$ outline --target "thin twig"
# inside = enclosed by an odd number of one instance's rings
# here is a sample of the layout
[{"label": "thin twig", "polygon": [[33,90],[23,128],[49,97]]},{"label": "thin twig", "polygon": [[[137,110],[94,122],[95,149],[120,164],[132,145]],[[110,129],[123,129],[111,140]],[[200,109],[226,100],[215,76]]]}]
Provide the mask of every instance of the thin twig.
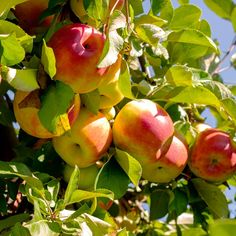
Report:
[{"label": "thin twig", "polygon": [[235,35],[233,40],[229,48],[218,64],[214,71],[213,70],[212,75],[217,74],[223,71],[222,70],[220,67],[221,67],[221,66],[230,54],[234,49],[236,46],[236,35]]}]

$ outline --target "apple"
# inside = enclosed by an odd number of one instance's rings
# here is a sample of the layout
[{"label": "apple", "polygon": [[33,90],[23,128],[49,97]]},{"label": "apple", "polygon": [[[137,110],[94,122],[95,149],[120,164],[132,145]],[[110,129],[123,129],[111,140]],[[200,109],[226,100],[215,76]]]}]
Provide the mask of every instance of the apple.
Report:
[{"label": "apple", "polygon": [[114,119],[116,115],[116,111],[114,107],[109,107],[111,108],[100,109],[100,112],[104,114],[105,116],[109,121]]},{"label": "apple", "polygon": [[236,146],[229,134],[216,128],[209,128],[199,133],[192,148],[188,164],[192,172],[197,176],[208,181],[217,182],[222,182],[226,180],[234,174],[236,170]]},{"label": "apple", "polygon": [[[80,168],[79,170],[80,172],[78,186],[79,189],[88,190],[92,190],[94,186],[96,178],[99,172],[99,169],[97,165],[95,164],[85,168]],[[71,166],[67,164],[66,163],[63,173],[64,181],[69,182],[70,178],[71,175],[74,169],[75,168]]]},{"label": "apple", "polygon": [[71,128],[70,132],[68,132],[61,136],[53,138],[52,142],[55,150],[64,161],[68,164],[72,166],[76,165],[80,168],[84,168],[89,166],[97,162],[107,151],[112,141],[112,134],[111,127],[109,122],[104,115],[100,111],[96,114],[90,112],[87,108],[82,107],[76,121]]},{"label": "apple", "polygon": [[35,34],[41,31],[41,30],[49,27],[51,23],[53,16],[46,17],[41,23],[40,21],[40,17],[43,12],[44,11],[48,8],[48,4],[49,0],[29,0],[15,6],[14,13],[17,18],[19,21],[19,26],[24,29],[27,33],[32,34],[30,35]]},{"label": "apple", "polygon": [[117,73],[113,79],[109,80],[103,80],[99,86],[98,89],[100,96],[100,109],[104,109],[109,108],[116,105],[117,104],[124,98],[123,93],[120,91],[118,82],[119,76],[119,70],[117,70]]},{"label": "apple", "polygon": [[[38,113],[41,104],[38,95],[38,93],[34,93],[34,96],[30,95],[30,92],[16,91],[14,98],[13,107],[16,120],[19,124],[22,129],[27,133],[32,136],[40,138],[51,138],[55,136],[59,136],[65,132],[65,131],[61,124],[58,123],[55,133],[50,132],[44,127],[39,118]],[[77,116],[78,116],[80,109],[80,97],[77,93],[74,97],[74,101],[72,103],[71,107],[70,107],[67,112],[68,118],[71,126],[75,121]],[[25,101],[27,98],[31,100],[29,101]],[[24,106],[22,106],[22,103],[24,103]]]},{"label": "apple", "polygon": [[146,163],[142,165],[143,171],[143,175],[142,173],[143,178],[149,181],[159,183],[167,183],[179,176],[187,164],[188,158],[188,147],[184,138],[179,135],[174,135],[170,146],[168,150],[165,154],[161,156],[154,162]]},{"label": "apple", "polygon": [[127,152],[139,161],[142,165],[146,163],[150,165],[154,164],[159,158],[167,152],[172,140],[174,133],[174,128],[173,123],[170,117],[166,111],[159,105],[154,102],[147,99],[142,99],[138,100],[133,100],[124,105],[119,112],[115,118],[113,126],[113,138],[115,146],[122,150]]},{"label": "apple", "polygon": [[65,83],[71,86],[75,93],[86,93],[98,88],[100,83],[104,80],[107,81],[112,80],[120,69],[120,60],[109,66],[101,68],[98,68],[98,64],[103,50],[105,40],[105,36],[100,32],[93,27],[78,23],[75,23],[64,26],[54,33],[50,40],[49,40],[48,44],[53,50],[55,55],[56,61],[56,67],[57,71],[54,79],[63,81]]}]

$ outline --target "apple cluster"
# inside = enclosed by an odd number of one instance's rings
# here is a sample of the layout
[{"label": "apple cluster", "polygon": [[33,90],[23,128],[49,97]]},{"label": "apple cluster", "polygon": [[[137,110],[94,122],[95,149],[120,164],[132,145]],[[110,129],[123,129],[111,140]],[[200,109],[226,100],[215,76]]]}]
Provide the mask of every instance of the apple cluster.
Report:
[{"label": "apple cluster", "polygon": [[[122,58],[120,54],[115,63],[106,67],[98,67],[99,61],[102,54],[106,38],[101,32],[91,25],[80,23],[71,23],[58,29],[48,41],[47,45],[52,48],[56,59],[56,73],[54,80],[61,81],[71,87],[75,95],[73,100],[66,114],[72,129],[66,133],[59,123],[54,133],[47,130],[41,123],[38,114],[41,105],[38,91],[31,93],[19,91],[15,92],[14,107],[15,117],[23,130],[29,134],[38,138],[51,138],[55,150],[68,165],[65,170],[65,179],[69,179],[73,166],[77,165],[85,173],[93,174],[93,182],[99,170],[97,163],[108,151],[111,145],[126,152],[136,159],[142,165],[142,177],[150,182],[167,183],[178,177],[184,170],[188,166],[192,174],[209,181],[216,182],[224,182],[236,172],[236,153],[235,144],[228,133],[209,127],[199,132],[194,143],[191,147],[182,135],[176,129],[170,116],[163,107],[148,99],[135,99],[127,102],[117,113],[114,107],[122,101],[124,97],[119,87],[119,78]],[[19,19],[21,27],[31,29],[34,34],[40,27],[48,24],[48,18],[37,26],[33,17],[31,21],[25,19],[21,9],[28,6],[32,1],[28,1],[17,6],[14,13]],[[86,107],[80,99],[80,95],[89,93],[97,89],[100,96],[100,104],[99,111],[95,114]],[[85,18],[86,16],[82,1],[71,0],[71,6],[75,14],[81,18]],[[123,7],[124,1],[120,1],[114,6],[117,1],[110,1],[109,10],[116,6],[119,10]],[[44,6],[47,0],[40,0],[34,12],[42,12],[38,8]],[[85,184],[82,180],[81,188],[87,188],[94,183]],[[31,12],[34,17],[39,18],[33,12],[31,7]],[[30,104],[27,103],[30,95]]]}]

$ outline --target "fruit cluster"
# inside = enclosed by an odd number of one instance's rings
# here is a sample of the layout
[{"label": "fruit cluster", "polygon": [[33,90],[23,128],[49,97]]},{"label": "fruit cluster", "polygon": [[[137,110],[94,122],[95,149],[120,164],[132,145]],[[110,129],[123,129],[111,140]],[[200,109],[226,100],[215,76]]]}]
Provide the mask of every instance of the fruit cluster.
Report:
[{"label": "fruit cluster", "polygon": [[[216,182],[222,182],[229,178],[236,170],[236,149],[231,137],[225,132],[210,127],[198,133],[194,144],[190,146],[182,135],[175,129],[174,124],[169,114],[159,104],[147,99],[136,99],[125,102],[118,112],[113,108],[122,101],[124,96],[119,88],[119,77],[122,59],[120,54],[114,64],[104,67],[98,67],[99,61],[102,54],[106,39],[104,35],[93,26],[93,21],[90,25],[79,23],[74,23],[63,26],[53,34],[46,44],[53,49],[56,60],[56,74],[53,79],[62,82],[70,86],[75,95],[67,112],[66,116],[72,129],[66,133],[60,122],[56,126],[55,132],[48,131],[41,123],[38,114],[41,104],[39,91],[29,92],[16,91],[14,102],[14,111],[16,119],[23,130],[33,136],[40,138],[51,138],[55,150],[68,165],[65,171],[65,179],[69,180],[69,174],[76,164],[86,174],[94,173],[94,180],[98,171],[97,163],[112,146],[126,152],[136,159],[142,165],[142,177],[150,182],[167,183],[176,178],[182,173],[187,164],[193,174],[206,180]],[[81,100],[80,95],[89,93],[95,90],[99,91],[100,103],[99,111],[95,114],[86,107]],[[30,21],[20,17],[21,7],[27,6],[32,1],[28,1],[17,6],[14,13],[19,19],[21,27],[27,30],[28,26],[32,31],[28,32],[33,34],[39,27],[34,20]],[[72,0],[71,5],[75,15],[86,22],[86,16],[82,5],[83,1]],[[116,7],[122,9],[124,1],[119,1]],[[109,9],[113,9],[115,1],[110,1]],[[81,184],[81,188],[88,188],[93,182],[87,185]],[[41,0],[38,7],[42,7],[46,0]],[[46,20],[39,26],[47,25]],[[30,104],[27,104],[30,97]]]}]

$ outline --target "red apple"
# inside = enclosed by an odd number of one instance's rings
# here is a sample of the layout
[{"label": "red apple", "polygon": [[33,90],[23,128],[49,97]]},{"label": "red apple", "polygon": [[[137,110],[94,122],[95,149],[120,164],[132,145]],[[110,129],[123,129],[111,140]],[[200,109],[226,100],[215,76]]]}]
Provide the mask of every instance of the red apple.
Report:
[{"label": "red apple", "polygon": [[53,138],[53,145],[55,150],[64,161],[68,164],[72,166],[76,165],[80,168],[84,168],[89,166],[97,162],[107,151],[111,143],[112,139],[111,127],[109,122],[106,118],[102,113],[94,114],[85,108],[81,108],[80,112],[77,118],[70,131],[59,137]]},{"label": "red apple", "polygon": [[43,11],[47,9],[49,0],[29,0],[15,6],[14,15],[18,18],[20,27],[21,27],[28,33],[32,35],[33,34],[38,33],[41,29],[49,27],[53,16],[46,17],[41,23],[40,21],[40,17],[43,12]]},{"label": "red apple", "polygon": [[167,152],[170,146],[171,142],[174,132],[174,128],[173,123],[169,115],[162,107],[155,103],[149,100],[145,99],[139,100],[134,100],[127,103],[119,112],[116,117],[114,121],[113,128],[113,136],[114,144],[120,149],[127,152],[134,157],[143,165],[147,163],[151,166],[163,155]]},{"label": "red apple", "polygon": [[77,93],[86,93],[98,88],[98,87],[102,80],[110,80],[114,78],[118,70],[120,70],[120,60],[108,67],[98,68],[98,64],[103,50],[105,40],[105,36],[100,32],[94,28],[83,24],[75,23],[63,27],[56,32],[48,42],[48,46],[52,47],[55,55],[56,61],[56,67],[57,71],[55,77],[56,80],[60,80],[69,85]]},{"label": "red apple", "polygon": [[[40,138],[50,138],[62,135],[65,131],[63,125],[58,121],[55,132],[53,134],[45,128],[39,119],[38,112],[40,108],[41,103],[37,93],[34,93],[34,96],[30,96],[30,92],[16,91],[13,104],[14,111],[15,117],[21,128],[27,133],[32,136]],[[71,126],[75,122],[80,110],[80,99],[79,94],[76,94],[73,101],[71,106],[67,112],[68,119]],[[29,96],[30,101],[24,101]],[[23,107],[22,103],[25,103]]]},{"label": "red apple", "polygon": [[180,135],[175,135],[172,140],[171,144],[168,150],[165,154],[161,156],[155,162],[148,163],[148,162],[143,165],[142,164],[143,172],[143,178],[148,180],[152,182],[163,183],[167,183],[179,176],[185,167],[187,163],[188,157],[188,147],[184,138],[179,136]]},{"label": "red apple", "polygon": [[188,163],[191,170],[195,175],[206,180],[214,182],[222,182],[226,180],[234,174],[236,170],[236,146],[229,134],[218,129],[209,128],[199,133],[193,146],[191,152],[190,158]]}]

